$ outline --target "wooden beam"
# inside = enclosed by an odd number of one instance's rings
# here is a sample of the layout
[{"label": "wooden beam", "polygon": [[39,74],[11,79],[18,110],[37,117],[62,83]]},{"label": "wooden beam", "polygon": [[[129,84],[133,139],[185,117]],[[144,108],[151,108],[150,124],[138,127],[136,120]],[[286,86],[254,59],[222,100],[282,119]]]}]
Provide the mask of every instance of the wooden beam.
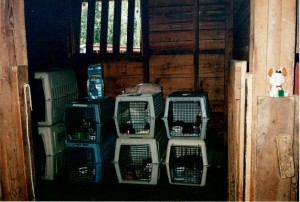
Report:
[{"label": "wooden beam", "polygon": [[200,65],[199,56],[200,42],[199,25],[200,21],[199,16],[199,0],[198,0],[194,2],[194,11],[193,9],[194,15],[194,59],[193,57],[194,65],[194,90],[198,91],[200,90],[200,86],[199,69]]},{"label": "wooden beam", "polygon": [[244,194],[244,156],[245,150],[244,146],[245,140],[245,119],[246,111],[245,113],[246,91],[246,77],[247,61],[242,61],[232,60],[230,65],[228,87],[228,145],[230,145],[228,148],[228,171],[229,201],[243,201]]},{"label": "wooden beam", "polygon": [[251,182],[250,184],[251,176],[251,154],[252,144],[251,140],[252,132],[252,107],[251,109],[252,103],[252,97],[253,75],[251,74],[246,74],[246,84],[247,88],[246,93],[246,101],[247,99],[246,108],[246,121],[245,119],[246,125],[246,129],[245,136],[246,134],[245,149],[245,194],[244,200],[246,201],[250,201],[250,188]]},{"label": "wooden beam", "polygon": [[131,54],[133,53],[134,33],[134,27],[135,9],[135,0],[129,0],[128,3],[128,17],[127,34],[127,54]]},{"label": "wooden beam", "polygon": [[121,13],[122,1],[120,0],[115,0],[114,3],[114,15],[113,32],[113,54],[116,56],[118,56],[120,52],[120,43],[121,25]]},{"label": "wooden beam", "polygon": [[103,54],[107,53],[107,38],[108,32],[107,34],[108,26],[108,16],[109,0],[102,0],[102,8],[101,23],[100,44],[100,53]]},{"label": "wooden beam", "polygon": [[88,11],[87,26],[87,30],[86,47],[86,53],[88,54],[92,54],[93,52],[94,35],[94,31],[95,15],[95,11],[96,1],[94,0],[88,0]]},{"label": "wooden beam", "polygon": [[142,0],[141,3],[141,13],[143,13],[141,21],[142,21],[142,53],[144,61],[143,66],[143,73],[144,71],[143,78],[144,82],[149,82],[150,80],[149,60],[149,54],[150,56],[149,49],[149,21],[148,4],[149,4],[148,0]]}]

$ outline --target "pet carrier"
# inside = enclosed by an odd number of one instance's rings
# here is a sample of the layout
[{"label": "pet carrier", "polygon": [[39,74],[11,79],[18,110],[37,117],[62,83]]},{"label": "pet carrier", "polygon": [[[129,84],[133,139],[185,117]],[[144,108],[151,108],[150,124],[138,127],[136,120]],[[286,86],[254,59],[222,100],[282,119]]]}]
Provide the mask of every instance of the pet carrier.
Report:
[{"label": "pet carrier", "polygon": [[116,144],[115,155],[114,160],[115,168],[117,176],[119,183],[140,184],[145,184],[152,185],[157,183],[159,176],[159,167],[161,162],[165,155],[167,140],[166,136],[162,136],[159,140],[147,138],[118,138]]},{"label": "pet carrier", "polygon": [[66,142],[66,136],[63,125],[62,123],[57,123],[51,126],[42,126],[38,127],[38,134],[42,136],[44,146],[45,150],[46,156],[53,155],[54,155],[64,150]]},{"label": "pet carrier", "polygon": [[116,131],[114,123],[113,116],[115,102],[114,98],[110,97],[106,97],[102,99],[92,100],[86,100],[75,102],[65,104],[64,115],[63,121],[64,123],[65,132],[67,136],[67,142],[75,142],[98,143],[105,142],[107,138],[113,136],[117,137]]},{"label": "pet carrier", "polygon": [[152,138],[156,135],[162,133],[164,126],[163,121],[161,120],[164,110],[164,104],[163,95],[160,91],[160,93],[134,94],[124,94],[116,96],[116,102],[114,114],[114,118],[118,136],[121,138]]},{"label": "pet carrier", "polygon": [[44,165],[42,168],[42,179],[45,180],[53,180],[61,176],[63,172],[63,161],[64,163],[63,156],[63,152],[60,152],[56,154],[51,156],[46,156],[45,160]]},{"label": "pet carrier", "polygon": [[183,92],[175,92],[169,95],[166,100],[166,104],[163,119],[166,129],[167,135],[169,139],[174,138],[190,138],[205,139],[206,137],[207,124],[209,119],[210,111],[207,93],[203,92],[195,92],[189,91]]},{"label": "pet carrier", "polygon": [[166,158],[165,162],[169,181],[171,184],[178,185],[201,186],[205,186],[206,180],[207,171],[208,163],[207,159],[206,146],[204,140],[194,140],[190,139],[188,140],[176,139],[172,139],[168,141],[168,145],[166,154]]},{"label": "pet carrier", "polygon": [[[105,146],[105,148],[101,149],[100,144],[78,143],[68,143],[64,153],[64,176],[68,181],[74,181],[101,182],[106,165],[112,161],[113,155],[114,145],[112,141],[109,145]],[[106,149],[106,153],[102,150]],[[107,149],[111,148],[108,152],[107,150]]]},{"label": "pet carrier", "polygon": [[53,69],[45,71],[35,72],[34,77],[35,75],[35,87],[33,90],[34,99],[33,102],[35,106],[34,107],[38,113],[36,114],[39,127],[40,126],[50,126],[57,122],[62,121],[63,116],[64,104],[68,102],[74,101],[78,99],[79,94],[75,72],[70,69]]}]

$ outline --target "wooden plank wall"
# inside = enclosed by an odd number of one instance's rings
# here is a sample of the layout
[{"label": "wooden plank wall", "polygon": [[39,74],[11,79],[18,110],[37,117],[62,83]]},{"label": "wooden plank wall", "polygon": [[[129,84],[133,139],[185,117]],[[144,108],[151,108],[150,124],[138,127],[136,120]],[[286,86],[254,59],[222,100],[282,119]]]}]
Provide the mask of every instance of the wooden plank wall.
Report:
[{"label": "wooden plank wall", "polygon": [[[261,124],[262,121],[266,121],[266,124],[270,122],[262,117],[258,118],[258,96],[267,96],[270,88],[270,85],[267,78],[267,71],[272,68],[286,67],[289,75],[286,79],[286,83],[282,87],[291,95],[293,91],[295,47],[296,13],[296,0],[283,1],[277,0],[255,0],[250,2],[250,34],[249,71],[253,74],[253,78],[252,127],[252,158],[250,188],[249,200],[256,200],[264,195],[264,198],[276,198],[276,194],[287,194],[285,193],[281,193],[282,189],[281,190],[276,187],[269,187],[270,190],[274,190],[274,192],[263,192],[265,184],[257,184],[257,177],[256,172],[262,172],[257,170],[257,163],[261,163],[257,161],[257,141],[259,133],[257,126],[257,124]],[[258,168],[271,172],[269,165],[265,164],[266,165]],[[271,105],[265,105],[268,107],[273,106],[273,109],[283,107],[279,102],[277,106]],[[269,152],[275,148],[269,147]],[[285,108],[290,107],[285,104],[284,103]],[[282,195],[277,197],[280,198],[285,197]],[[269,139],[264,139],[267,143]]]},{"label": "wooden plank wall", "polygon": [[[12,0],[4,0],[0,2],[0,23],[1,27],[0,40],[0,74],[1,78],[0,83],[0,129],[1,133],[0,140],[0,200],[5,201],[28,201],[34,199],[34,190],[33,186],[34,180],[34,162],[32,146],[31,127],[31,117],[29,101],[29,95],[28,88],[24,88],[24,84],[28,84],[28,74],[25,25],[24,12],[24,1]],[[24,92],[27,92],[26,97]]]},{"label": "wooden plank wall", "polygon": [[[295,176],[295,164],[293,146],[294,135],[297,136],[299,133],[294,134],[295,107],[295,101],[294,97],[290,97],[278,99],[267,97],[258,97],[257,126],[256,151],[255,181],[254,179],[255,187],[255,201],[288,201],[296,196],[291,196],[291,177]],[[282,154],[284,158],[279,158]]]},{"label": "wooden plank wall", "polygon": [[215,125],[220,134],[224,134],[225,127],[226,99],[226,79],[228,64],[231,54],[231,42],[232,38],[230,16],[232,17],[231,0],[154,0],[148,1],[149,31],[149,43],[146,58],[142,58],[137,61],[126,57],[116,60],[93,54],[80,55],[75,54],[79,47],[78,39],[79,31],[80,11],[81,0],[66,0],[58,4],[54,1],[47,0],[43,1],[32,0],[27,2],[27,21],[29,37],[29,51],[28,56],[30,60],[29,67],[33,69],[29,72],[32,77],[34,71],[42,68],[61,67],[71,67],[76,69],[82,96],[86,96],[86,69],[89,64],[100,63],[104,64],[105,88],[106,95],[116,96],[125,88],[148,80],[163,86],[165,97],[173,91],[201,89],[208,92],[209,99],[213,114],[217,113],[217,120],[210,119],[209,124]]},{"label": "wooden plank wall", "polygon": [[[158,83],[164,87],[164,97],[174,91],[183,90],[194,90],[198,86],[200,90],[208,92],[209,100],[213,113],[220,114],[216,120],[211,119],[210,122],[218,132],[223,134],[226,129],[224,115],[226,109],[225,90],[228,61],[231,56],[231,40],[232,35],[228,32],[232,31],[227,25],[233,24],[228,22],[228,16],[232,15],[230,8],[231,1],[219,0],[207,1],[209,0],[201,0],[197,1],[191,0],[169,0],[165,1],[153,0],[149,2],[149,43],[150,55],[149,60],[150,78],[150,82]],[[197,19],[194,12],[199,13],[198,22],[200,26],[194,26]],[[199,44],[194,40],[199,39]],[[198,52],[199,56],[194,54]],[[198,1],[199,5],[195,5]],[[197,12],[195,8],[199,9]]]}]

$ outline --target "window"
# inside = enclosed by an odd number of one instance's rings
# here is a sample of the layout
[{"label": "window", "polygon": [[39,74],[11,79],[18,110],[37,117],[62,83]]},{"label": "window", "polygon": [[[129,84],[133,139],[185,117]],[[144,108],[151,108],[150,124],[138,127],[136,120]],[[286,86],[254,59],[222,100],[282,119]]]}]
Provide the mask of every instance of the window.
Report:
[{"label": "window", "polygon": [[116,54],[123,53],[141,53],[141,0],[86,0],[82,1],[81,10],[80,43],[80,53],[112,53]]}]

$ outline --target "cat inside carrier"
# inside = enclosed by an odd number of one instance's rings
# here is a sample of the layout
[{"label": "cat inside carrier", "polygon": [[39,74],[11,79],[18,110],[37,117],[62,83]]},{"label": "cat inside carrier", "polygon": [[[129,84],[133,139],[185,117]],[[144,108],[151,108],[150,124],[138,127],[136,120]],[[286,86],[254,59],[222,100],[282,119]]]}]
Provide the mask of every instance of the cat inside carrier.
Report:
[{"label": "cat inside carrier", "polygon": [[119,183],[144,184],[157,184],[159,176],[159,166],[162,160],[163,152],[165,152],[164,148],[159,148],[158,144],[155,139],[144,139],[132,138],[128,139],[122,138],[118,138],[116,144],[116,148],[114,162],[117,175]]},{"label": "cat inside carrier", "polygon": [[208,104],[207,93],[203,92],[193,92],[188,91],[186,92],[175,92],[171,94],[167,97],[165,110],[163,118],[164,122],[167,132],[168,138],[194,138],[205,139],[206,137],[207,124],[209,119],[209,113],[210,109]]},{"label": "cat inside carrier", "polygon": [[162,128],[164,127],[163,122],[161,119],[164,111],[164,102],[162,92],[158,93],[138,94],[130,95],[132,94],[123,94],[116,97],[116,101],[114,117],[116,127],[117,131],[119,137],[126,137],[124,138],[133,137],[148,138],[152,138],[156,136],[156,134],[161,133]]},{"label": "cat inside carrier", "polygon": [[204,186],[206,182],[206,177],[208,164],[207,159],[206,148],[204,140],[190,140],[173,139],[169,141],[167,150],[166,161],[166,165],[169,181],[172,184],[183,185],[200,186]]}]

